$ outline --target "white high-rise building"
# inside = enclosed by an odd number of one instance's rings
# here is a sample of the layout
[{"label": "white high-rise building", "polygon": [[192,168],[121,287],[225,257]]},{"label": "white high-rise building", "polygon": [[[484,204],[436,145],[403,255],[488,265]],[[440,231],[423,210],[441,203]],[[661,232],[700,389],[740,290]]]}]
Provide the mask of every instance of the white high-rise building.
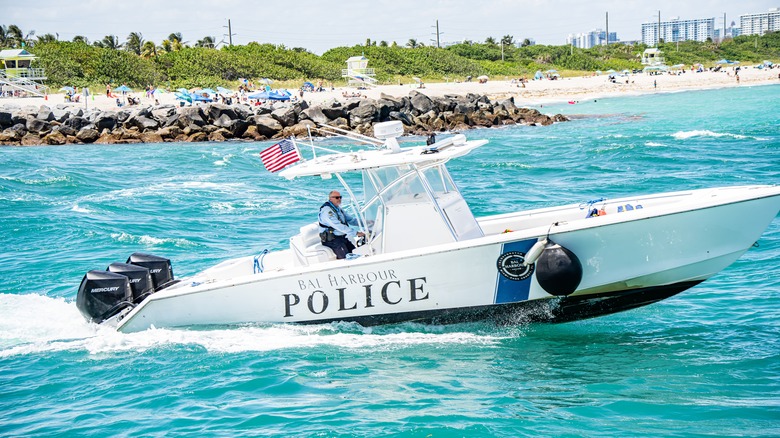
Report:
[{"label": "white high-rise building", "polygon": [[[567,38],[567,44],[572,45],[575,47],[586,49],[596,46],[605,44],[605,39],[607,38],[605,30],[597,29],[587,33],[571,34]],[[609,44],[614,43],[618,41],[616,32],[609,32]]]},{"label": "white high-rise building", "polygon": [[685,20],[681,20],[677,17],[665,22],[651,22],[642,24],[642,42],[647,45],[651,46],[657,44],[659,37],[665,42],[673,42],[691,40],[704,42],[709,38],[714,38],[715,18]]},{"label": "white high-rise building", "polygon": [[780,31],[780,8],[771,8],[768,12],[752,14],[741,15],[740,19],[741,35],[762,35],[767,32]]}]

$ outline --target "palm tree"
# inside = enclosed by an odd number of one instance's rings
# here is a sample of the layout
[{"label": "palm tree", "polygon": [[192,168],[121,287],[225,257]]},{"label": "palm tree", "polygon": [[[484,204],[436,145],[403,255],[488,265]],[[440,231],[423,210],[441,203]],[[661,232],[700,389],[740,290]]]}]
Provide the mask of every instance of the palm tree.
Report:
[{"label": "palm tree", "polygon": [[496,41],[493,37],[489,37],[485,40],[485,44],[490,45],[497,45]]},{"label": "palm tree", "polygon": [[72,40],[72,42],[76,43],[80,43],[89,44],[89,42],[88,38],[82,35],[76,35]]},{"label": "palm tree", "polygon": [[119,42],[117,35],[106,35],[101,41],[96,41],[92,44],[95,46],[109,49],[118,50],[122,48],[123,44]]},{"label": "palm tree", "polygon": [[522,47],[526,47],[531,45],[531,40],[529,38],[525,38],[522,43],[521,45]]},{"label": "palm tree", "polygon": [[202,39],[197,41],[197,42],[194,47],[212,48],[212,49],[216,47],[215,37],[211,36],[206,36]]},{"label": "palm tree", "polygon": [[501,44],[505,46],[509,46],[514,45],[514,38],[510,35],[506,35],[501,38]]},{"label": "palm tree", "polygon": [[419,44],[416,39],[409,39],[407,43],[406,42],[406,47],[414,49],[415,48],[419,47]]},{"label": "palm tree", "polygon": [[380,40],[379,46],[382,47],[388,47],[388,45],[387,41],[383,40],[381,42]]},{"label": "palm tree", "polygon": [[57,35],[49,33],[37,37],[37,42],[40,43],[46,43],[58,41],[58,33]]},{"label": "palm tree", "polygon": [[12,25],[7,26],[6,33],[7,45],[10,47],[20,47],[25,40],[24,34],[20,28],[16,25]]},{"label": "palm tree", "polygon": [[141,49],[144,43],[143,37],[140,32],[132,32],[128,35],[125,46],[125,50],[129,52],[135,53],[137,55],[141,55]]},{"label": "palm tree", "polygon": [[157,47],[153,41],[145,41],[142,47],[140,52],[140,56],[147,59],[153,57],[157,57],[162,51]]},{"label": "palm tree", "polygon": [[161,41],[161,45],[159,48],[159,52],[165,53],[173,51],[172,44],[170,40],[168,39],[163,39],[165,40]]}]

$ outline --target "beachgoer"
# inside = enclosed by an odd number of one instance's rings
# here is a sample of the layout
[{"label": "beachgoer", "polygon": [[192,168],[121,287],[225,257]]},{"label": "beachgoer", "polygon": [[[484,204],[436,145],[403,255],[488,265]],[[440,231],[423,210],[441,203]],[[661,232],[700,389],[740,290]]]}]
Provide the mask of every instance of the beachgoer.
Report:
[{"label": "beachgoer", "polygon": [[362,232],[353,230],[349,225],[357,225],[357,220],[349,215],[341,208],[342,196],[338,191],[334,190],[329,193],[329,199],[320,208],[318,217],[320,237],[322,244],[332,249],[336,255],[337,259],[345,259],[347,254],[351,253],[356,248],[349,239],[357,237],[363,237],[366,235]]},{"label": "beachgoer", "polygon": [[111,88],[110,84],[107,84],[106,89],[106,95],[109,99],[111,96]]},{"label": "beachgoer", "polygon": [[657,87],[657,82],[658,81],[654,80],[654,89],[658,88]]}]

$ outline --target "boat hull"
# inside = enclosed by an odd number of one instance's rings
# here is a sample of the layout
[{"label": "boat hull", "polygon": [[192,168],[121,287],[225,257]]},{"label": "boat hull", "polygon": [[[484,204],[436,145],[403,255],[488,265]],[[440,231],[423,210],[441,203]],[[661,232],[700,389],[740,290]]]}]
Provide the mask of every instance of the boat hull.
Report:
[{"label": "boat hull", "polygon": [[[541,321],[569,321],[612,313],[652,303],[696,285],[730,265],[754,244],[780,209],[780,188],[761,185],[762,190],[752,189],[674,193],[646,199],[643,209],[585,219],[577,206],[498,216],[481,222],[484,229],[505,227],[513,231],[429,248],[323,263],[308,267],[281,266],[256,275],[252,271],[253,258],[238,259],[206,276],[198,276],[152,295],[118,321],[117,329],[126,333],[151,328],[271,322],[311,323],[350,321],[371,325],[411,321],[446,323],[490,319]],[[533,264],[528,268],[517,264],[540,238],[546,237],[571,251],[580,261],[583,275],[575,292],[565,298],[554,297],[538,283]]]}]

